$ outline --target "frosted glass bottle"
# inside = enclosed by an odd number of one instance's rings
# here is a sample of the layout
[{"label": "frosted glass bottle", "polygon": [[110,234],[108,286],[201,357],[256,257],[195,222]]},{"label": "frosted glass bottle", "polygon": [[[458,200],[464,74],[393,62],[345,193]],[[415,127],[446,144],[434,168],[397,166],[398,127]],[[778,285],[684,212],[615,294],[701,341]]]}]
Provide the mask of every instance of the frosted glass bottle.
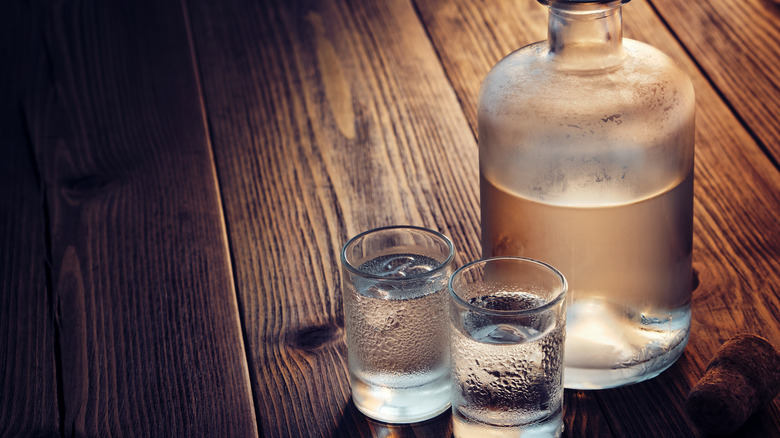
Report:
[{"label": "frosted glass bottle", "polygon": [[482,84],[478,104],[483,256],[518,255],[544,260],[559,269],[569,281],[564,383],[567,388],[591,389],[612,387],[652,378],[673,364],[687,344],[690,326],[694,135],[694,91],[690,79],[670,58],[647,44],[622,38],[621,1],[539,0],[549,6],[549,39],[513,52],[493,67]]}]

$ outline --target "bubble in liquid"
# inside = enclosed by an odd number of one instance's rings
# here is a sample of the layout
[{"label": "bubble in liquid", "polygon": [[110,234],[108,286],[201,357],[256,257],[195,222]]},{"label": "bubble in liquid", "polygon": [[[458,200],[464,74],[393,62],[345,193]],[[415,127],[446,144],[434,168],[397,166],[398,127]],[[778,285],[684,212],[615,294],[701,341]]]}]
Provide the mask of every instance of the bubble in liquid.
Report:
[{"label": "bubble in liquid", "polygon": [[493,292],[492,294],[469,299],[470,304],[483,308],[493,310],[515,311],[535,308],[545,304],[545,300],[539,296],[517,291],[519,292]]},{"label": "bubble in liquid", "polygon": [[[371,277],[358,277],[354,279],[354,287],[345,293],[345,313],[350,322],[347,331],[351,371],[359,370],[362,378],[377,384],[387,378],[388,382],[401,376],[426,375],[448,364],[448,338],[447,325],[440,322],[446,321],[446,306],[447,298],[444,280],[437,280],[419,276],[408,281],[394,281],[399,277],[392,276],[387,279]],[[369,261],[360,266],[361,271],[376,276],[396,275],[397,271],[414,272],[415,266],[408,265],[409,257],[384,256]]]},{"label": "bubble in liquid", "polygon": [[[459,388],[452,402],[457,410],[470,418],[495,424],[515,424],[535,421],[560,408],[562,401],[562,391],[558,394],[552,381],[560,379],[560,363],[558,359],[546,359],[542,350],[553,348],[561,334],[556,331],[535,335],[532,330],[508,330],[504,327],[485,325],[481,334],[487,341],[480,342],[472,338],[467,331],[457,330],[453,332],[453,372]],[[496,342],[496,336],[505,340],[514,337],[521,337],[531,335],[532,340],[512,343]],[[558,356],[550,351],[551,356]]]},{"label": "bubble in liquid", "polygon": [[390,254],[367,261],[360,266],[358,270],[374,275],[389,278],[401,278],[418,276],[431,271],[440,265],[438,261],[426,256],[415,254]]},{"label": "bubble in liquid", "polygon": [[516,344],[533,337],[539,332],[531,327],[514,326],[502,324],[491,331],[487,336],[491,343],[497,343]]},{"label": "bubble in liquid", "polygon": [[391,277],[403,277],[407,276],[405,269],[408,269],[414,261],[414,257],[403,255],[389,257],[381,267],[380,275]]},{"label": "bubble in liquid", "polygon": [[[367,328],[370,328],[376,331],[381,332],[394,329],[400,326],[403,320],[406,307],[402,302],[397,302],[393,305],[380,305],[384,301],[375,302],[366,302],[362,309],[363,313],[362,320]],[[358,299],[367,300],[362,297]]]},{"label": "bubble in liquid", "polygon": [[372,298],[383,299],[387,299],[390,295],[388,291],[376,285],[371,285],[361,290],[362,295]]}]

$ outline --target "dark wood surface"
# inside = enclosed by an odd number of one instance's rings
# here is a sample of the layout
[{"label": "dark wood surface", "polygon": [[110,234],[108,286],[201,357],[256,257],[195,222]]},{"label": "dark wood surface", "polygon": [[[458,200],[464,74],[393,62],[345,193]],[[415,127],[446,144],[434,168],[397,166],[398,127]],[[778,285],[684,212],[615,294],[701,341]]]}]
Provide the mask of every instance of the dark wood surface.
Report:
[{"label": "dark wood surface", "polygon": [[[0,280],[0,436],[250,436],[279,437],[448,436],[451,427],[448,413],[418,426],[390,426],[367,419],[351,404],[346,367],[338,251],[349,236],[376,226],[407,223],[438,229],[456,241],[458,265],[479,256],[479,210],[475,97],[482,78],[496,61],[518,47],[545,38],[546,10],[532,0],[280,0],[75,2],[62,0],[0,3]],[[566,391],[565,422],[568,437],[702,437],[684,413],[684,398],[722,342],[738,332],[758,333],[780,347],[780,6],[769,0],[694,2],[634,0],[624,7],[625,36],[651,43],[676,59],[692,77],[697,94],[694,266],[697,274],[691,340],[681,360],[655,380],[610,391]],[[776,398],[733,436],[780,437],[780,400]]]},{"label": "dark wood surface", "polygon": [[23,93],[31,84],[30,74],[35,71],[34,63],[41,53],[34,48],[41,47],[41,23],[22,2],[7,2],[0,17],[0,27],[5,32],[0,39],[0,51],[4,60],[0,85],[0,181],[3,189],[0,198],[0,436],[50,436],[60,430],[61,405],[59,401],[58,350],[52,302],[51,280],[49,275],[50,260],[47,256],[47,229],[45,191],[34,161],[22,108]]}]

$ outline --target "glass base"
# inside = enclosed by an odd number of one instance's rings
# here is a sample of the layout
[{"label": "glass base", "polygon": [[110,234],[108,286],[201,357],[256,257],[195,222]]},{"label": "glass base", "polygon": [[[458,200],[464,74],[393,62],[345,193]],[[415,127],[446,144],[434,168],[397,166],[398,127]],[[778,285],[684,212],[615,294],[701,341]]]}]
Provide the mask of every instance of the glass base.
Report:
[{"label": "glass base", "polygon": [[460,414],[457,409],[453,409],[453,436],[456,438],[556,438],[561,437],[564,429],[563,424],[562,409],[560,409],[554,414],[541,421],[530,424],[514,426],[504,426],[487,424],[472,420]]},{"label": "glass base", "polygon": [[357,408],[365,415],[376,420],[388,423],[414,423],[424,421],[435,417],[450,408],[451,386],[448,373],[442,373],[438,378],[423,385],[398,388],[372,384],[351,374],[352,398]]}]

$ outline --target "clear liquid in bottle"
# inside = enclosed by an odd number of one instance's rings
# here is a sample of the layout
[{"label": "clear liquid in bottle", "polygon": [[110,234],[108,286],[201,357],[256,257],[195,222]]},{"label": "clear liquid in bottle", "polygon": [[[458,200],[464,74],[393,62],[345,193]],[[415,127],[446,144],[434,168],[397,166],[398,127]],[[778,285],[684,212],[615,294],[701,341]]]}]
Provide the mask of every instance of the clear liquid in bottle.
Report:
[{"label": "clear liquid in bottle", "polygon": [[693,191],[694,97],[690,80],[668,57],[646,44],[621,38],[620,2],[550,1],[550,38],[510,54],[493,68],[483,83],[479,101],[479,129],[483,256],[516,255],[539,259],[560,269],[569,283],[564,385],[569,388],[591,389],[612,387],[648,379],[665,370],[680,356],[688,340],[690,318]]}]

